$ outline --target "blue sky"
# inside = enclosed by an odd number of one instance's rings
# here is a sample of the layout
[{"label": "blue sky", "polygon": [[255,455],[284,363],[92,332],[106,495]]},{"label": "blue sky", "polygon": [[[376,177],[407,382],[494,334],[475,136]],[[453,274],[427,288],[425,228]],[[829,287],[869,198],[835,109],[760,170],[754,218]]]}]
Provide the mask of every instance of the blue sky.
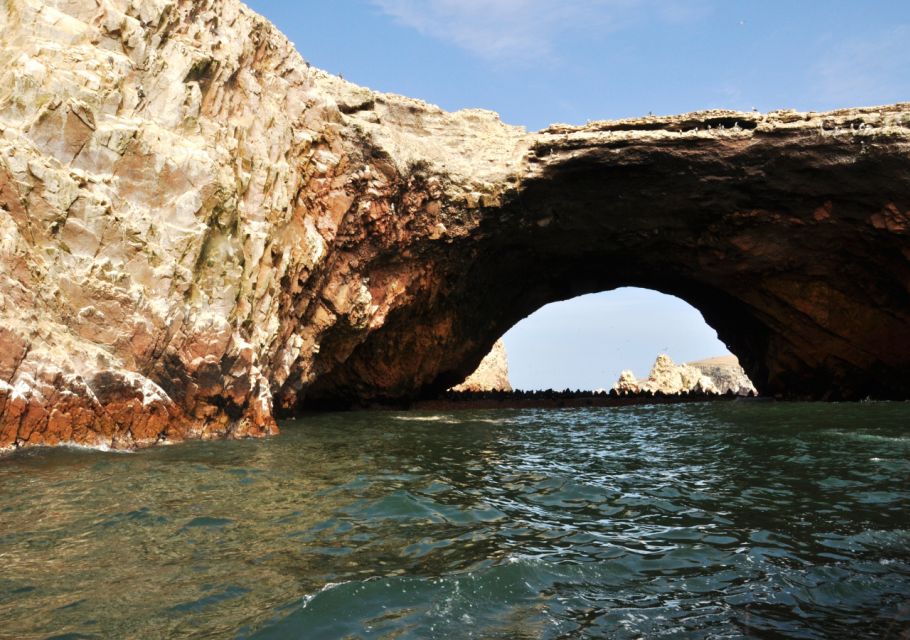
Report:
[{"label": "blue sky", "polygon": [[[477,106],[498,111],[505,122],[538,129],[554,122],[583,123],[588,120],[677,113],[707,108],[819,110],[910,101],[910,0],[851,1],[705,0],[340,0],[316,2],[256,0],[247,4],[277,24],[310,63],[373,89],[418,97],[451,110]],[[724,348],[694,309],[674,298],[627,288],[546,307],[506,334],[514,385],[525,388],[609,386],[624,367],[643,375],[660,349],[682,361],[719,354]]]}]

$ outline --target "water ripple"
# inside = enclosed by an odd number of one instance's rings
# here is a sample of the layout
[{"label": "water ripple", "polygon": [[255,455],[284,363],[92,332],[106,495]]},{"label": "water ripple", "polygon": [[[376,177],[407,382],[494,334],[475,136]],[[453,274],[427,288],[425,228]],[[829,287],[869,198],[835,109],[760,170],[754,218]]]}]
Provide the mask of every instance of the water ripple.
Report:
[{"label": "water ripple", "polygon": [[736,402],[719,404],[560,410],[333,414],[284,425],[282,437],[264,441],[195,443],[123,456],[79,449],[30,451],[4,458],[0,467],[0,638],[215,637],[256,638],[570,638],[901,637],[910,630],[910,404],[839,405]]}]

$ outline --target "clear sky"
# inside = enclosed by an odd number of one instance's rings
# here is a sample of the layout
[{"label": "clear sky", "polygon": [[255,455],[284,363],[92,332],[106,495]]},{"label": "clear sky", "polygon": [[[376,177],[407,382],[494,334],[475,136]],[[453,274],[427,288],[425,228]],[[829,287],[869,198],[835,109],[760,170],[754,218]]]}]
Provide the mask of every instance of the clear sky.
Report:
[{"label": "clear sky", "polygon": [[[554,122],[583,123],[590,120],[683,112],[707,108],[819,110],[910,101],[910,0],[359,0],[254,0],[247,4],[277,24],[310,63],[373,89],[418,97],[451,110],[477,106],[498,111],[505,122],[538,129]],[[514,385],[520,388],[590,388],[610,385],[623,367],[643,376],[659,351],[665,350],[679,362],[721,354],[725,349],[695,310],[676,298],[634,289],[622,289],[545,307],[505,335]]]}]

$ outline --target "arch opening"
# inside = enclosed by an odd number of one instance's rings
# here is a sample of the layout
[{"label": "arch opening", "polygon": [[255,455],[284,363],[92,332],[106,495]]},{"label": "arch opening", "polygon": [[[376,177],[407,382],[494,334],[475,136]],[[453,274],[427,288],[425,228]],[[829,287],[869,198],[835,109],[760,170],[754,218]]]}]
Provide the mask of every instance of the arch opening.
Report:
[{"label": "arch opening", "polygon": [[[434,398],[463,382],[472,373],[501,336],[511,340],[527,318],[550,310],[574,312],[576,304],[590,307],[630,304],[639,308],[625,314],[626,321],[653,315],[650,334],[641,338],[654,342],[648,348],[650,363],[640,357],[631,366],[646,380],[657,355],[667,351],[675,351],[678,363],[748,352],[748,345],[761,344],[764,336],[759,325],[720,292],[698,298],[704,306],[700,308],[683,298],[678,291],[689,291],[683,285],[672,292],[641,284],[603,287],[590,269],[574,271],[587,275],[574,279],[561,270],[553,270],[551,278],[531,278],[532,287],[501,287],[470,303],[462,302],[450,309],[454,313],[437,319],[430,311],[416,313],[406,318],[390,318],[386,326],[375,334],[374,339],[358,346],[340,366],[320,377],[309,389],[302,408],[306,410],[336,409],[367,405],[397,404]],[[536,389],[609,389],[627,366],[616,360],[616,377],[608,373],[597,380],[598,384],[577,384],[570,381],[557,384],[531,383]],[[655,336],[668,329],[664,321],[677,323],[673,349]],[[415,384],[413,378],[401,377],[402,371],[419,374],[423,370],[433,374],[424,385]],[[374,393],[364,384],[375,384],[378,379],[385,387],[381,393]],[[592,308],[585,316],[587,321],[597,322],[599,314]],[[615,309],[611,312],[605,308],[600,319],[620,317]],[[710,317],[727,329],[726,334],[714,328]],[[517,380],[513,387],[520,390],[527,385]],[[547,359],[538,356],[539,363],[546,368]],[[692,290],[705,295],[705,288],[697,287]],[[751,360],[740,358],[736,366],[742,365]],[[387,392],[397,381],[398,391]]]},{"label": "arch opening", "polygon": [[586,295],[544,306],[509,329],[502,338],[508,357],[509,382],[514,389],[525,390],[566,389],[587,391],[609,389],[616,383],[623,371],[631,371],[639,380],[647,378],[659,354],[665,354],[679,364],[721,357],[735,357],[697,310],[681,299],[651,290],[632,287]]}]

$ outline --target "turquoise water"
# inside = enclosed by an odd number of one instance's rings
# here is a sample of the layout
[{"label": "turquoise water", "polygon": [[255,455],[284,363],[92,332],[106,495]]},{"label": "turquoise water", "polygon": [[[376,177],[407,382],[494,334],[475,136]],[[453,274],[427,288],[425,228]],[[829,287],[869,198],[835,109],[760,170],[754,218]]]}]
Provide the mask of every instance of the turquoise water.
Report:
[{"label": "turquoise water", "polygon": [[282,436],[263,441],[193,443],[126,454],[66,449],[28,451],[0,459],[0,638],[655,638],[899,638],[910,632],[910,403],[810,404],[733,402],[601,409],[327,414],[283,425]]}]

